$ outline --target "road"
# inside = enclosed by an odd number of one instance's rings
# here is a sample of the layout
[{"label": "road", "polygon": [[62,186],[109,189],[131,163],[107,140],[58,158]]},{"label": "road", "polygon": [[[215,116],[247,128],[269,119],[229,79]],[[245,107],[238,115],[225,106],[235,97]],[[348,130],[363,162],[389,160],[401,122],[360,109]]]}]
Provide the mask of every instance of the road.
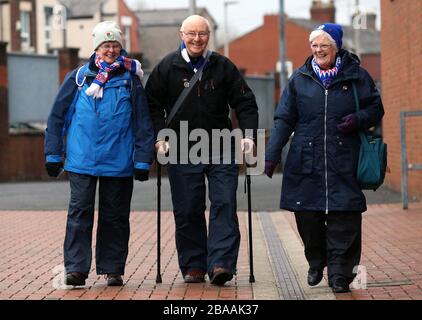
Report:
[{"label": "road", "polygon": [[[66,210],[68,205],[69,193],[69,183],[65,180],[57,180],[59,181],[6,183],[0,183],[0,210]],[[275,174],[272,180],[264,176],[253,176],[251,185],[252,193],[252,211],[278,211],[281,188],[282,174]],[[132,202],[132,210],[141,211],[151,211],[156,210],[156,179],[154,178],[142,183],[135,181],[134,192]],[[394,203],[401,201],[400,193],[395,192],[385,187],[382,187],[375,192],[371,191],[365,191],[368,204]],[[167,178],[162,178],[162,210],[172,210],[169,183]],[[244,190],[244,185],[245,177],[239,175],[238,200],[238,210],[247,210],[247,199]],[[206,207],[209,208],[209,202]]]}]

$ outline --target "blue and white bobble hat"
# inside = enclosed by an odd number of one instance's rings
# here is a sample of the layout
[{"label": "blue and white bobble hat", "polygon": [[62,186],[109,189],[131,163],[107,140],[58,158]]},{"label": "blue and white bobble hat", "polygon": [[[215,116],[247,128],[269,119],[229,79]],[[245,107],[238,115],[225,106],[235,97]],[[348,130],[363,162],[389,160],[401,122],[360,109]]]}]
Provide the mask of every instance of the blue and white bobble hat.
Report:
[{"label": "blue and white bobble hat", "polygon": [[321,30],[325,32],[331,36],[336,43],[338,51],[342,48],[342,43],[343,31],[341,26],[337,24],[330,23],[326,23],[317,27],[315,30]]}]

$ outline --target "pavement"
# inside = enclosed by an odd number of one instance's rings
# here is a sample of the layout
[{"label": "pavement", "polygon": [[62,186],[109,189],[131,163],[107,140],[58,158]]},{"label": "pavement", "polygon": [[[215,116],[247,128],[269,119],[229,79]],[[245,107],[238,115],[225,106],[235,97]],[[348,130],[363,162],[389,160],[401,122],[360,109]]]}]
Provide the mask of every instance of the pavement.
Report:
[{"label": "pavement", "polygon": [[254,283],[250,283],[250,271],[248,235],[248,219],[243,192],[243,178],[239,185],[239,221],[242,236],[236,276],[224,286],[218,287],[207,282],[202,284],[185,284],[178,268],[174,237],[174,224],[168,192],[168,182],[163,181],[163,207],[161,229],[161,267],[162,283],[156,284],[156,243],[155,180],[144,184],[136,184],[131,216],[131,232],[129,253],[123,287],[107,287],[105,279],[96,275],[94,262],[85,287],[75,288],[63,285],[63,246],[68,196],[68,182],[50,182],[13,184],[9,183],[0,184],[0,247],[2,251],[0,262],[0,300],[205,300],[209,301],[244,300],[248,301],[263,300],[422,300],[422,202],[412,201],[408,210],[402,210],[399,194],[385,188],[367,194],[369,206],[363,217],[363,250],[358,276],[350,293],[333,294],[328,286],[326,272],[321,283],[314,287],[309,287],[306,282],[308,267],[292,213],[278,209],[281,174],[271,180],[253,176],[253,210],[252,218]]}]

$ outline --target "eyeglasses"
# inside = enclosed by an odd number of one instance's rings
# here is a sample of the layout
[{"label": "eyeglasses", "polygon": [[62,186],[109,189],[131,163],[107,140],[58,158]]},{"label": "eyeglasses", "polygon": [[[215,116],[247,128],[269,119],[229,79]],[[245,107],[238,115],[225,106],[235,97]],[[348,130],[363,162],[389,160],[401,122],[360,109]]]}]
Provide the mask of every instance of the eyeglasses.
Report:
[{"label": "eyeglasses", "polygon": [[188,32],[180,31],[183,32],[189,39],[193,39],[197,37],[195,36],[199,36],[199,38],[204,38],[208,36],[209,36],[210,32],[194,32],[192,31]]},{"label": "eyeglasses", "polygon": [[110,49],[114,51],[114,50],[118,50],[122,48],[121,47],[120,44],[104,44],[99,47],[99,48],[105,51],[111,50]]},{"label": "eyeglasses", "polygon": [[326,50],[332,46],[331,44],[324,44],[320,45],[312,44],[311,47],[313,50],[317,50],[319,48],[323,50]]}]

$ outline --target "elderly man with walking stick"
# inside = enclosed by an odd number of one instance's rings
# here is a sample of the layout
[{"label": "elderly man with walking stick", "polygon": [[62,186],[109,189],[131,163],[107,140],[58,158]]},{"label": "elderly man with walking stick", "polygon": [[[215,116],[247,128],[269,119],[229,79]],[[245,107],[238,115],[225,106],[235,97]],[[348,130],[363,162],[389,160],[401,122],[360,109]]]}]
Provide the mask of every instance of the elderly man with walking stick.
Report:
[{"label": "elderly man with walking stick", "polygon": [[[258,112],[255,97],[235,66],[228,58],[207,49],[210,33],[209,21],[200,16],[194,15],[187,18],[183,23],[180,30],[181,43],[179,48],[165,57],[153,70],[146,85],[150,111],[156,133],[166,127],[173,130],[178,138],[176,143],[160,139],[156,140],[156,148],[159,153],[165,153],[170,150],[177,150],[177,161],[169,163],[167,169],[170,183],[176,228],[176,242],[179,266],[186,283],[204,282],[207,273],[212,284],[223,285],[235,276],[240,240],[240,234],[237,213],[236,201],[239,167],[234,158],[228,163],[221,158],[217,164],[215,154],[211,155],[204,162],[182,161],[186,154],[181,145],[186,141],[181,137],[186,123],[189,133],[196,129],[201,129],[211,136],[212,130],[232,129],[230,109],[234,110],[243,134],[240,141],[242,150],[251,150],[254,143],[254,133],[250,136],[245,135],[246,131],[256,132],[258,125]],[[210,205],[208,234],[205,216],[206,205],[205,200],[206,192],[205,177],[208,181]],[[235,143],[231,143],[229,148],[234,155]],[[188,154],[192,146],[188,141]],[[202,154],[201,159],[207,158]]]}]

